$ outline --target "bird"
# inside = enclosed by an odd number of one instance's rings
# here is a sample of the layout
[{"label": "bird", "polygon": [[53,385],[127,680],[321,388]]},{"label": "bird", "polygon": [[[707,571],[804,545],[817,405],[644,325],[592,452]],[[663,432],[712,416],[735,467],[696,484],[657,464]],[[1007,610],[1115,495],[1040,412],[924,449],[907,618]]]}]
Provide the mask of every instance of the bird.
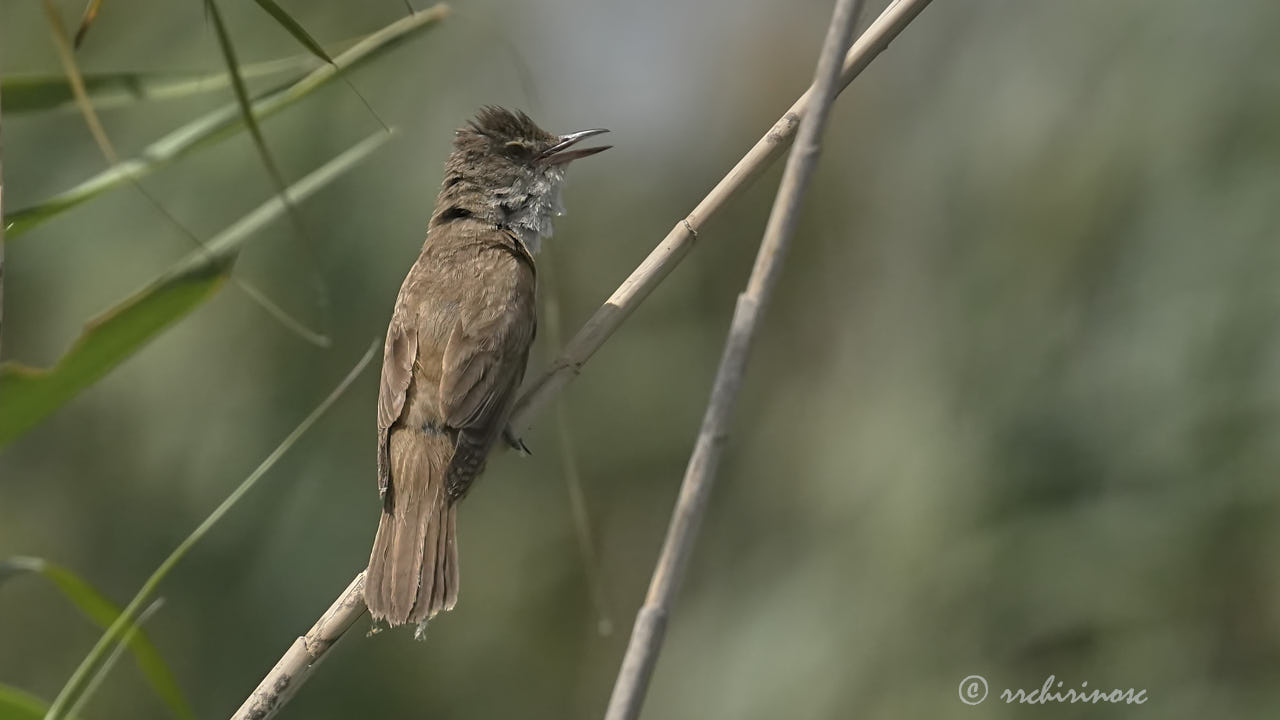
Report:
[{"label": "bird", "polygon": [[484,469],[487,456],[501,439],[522,450],[525,446],[506,428],[525,372],[537,325],[536,298],[537,255],[543,240],[551,235],[553,219],[564,212],[561,196],[568,164],[611,147],[580,147],[579,142],[608,131],[600,128],[558,135],[542,130],[526,113],[487,105],[456,132],[422,250],[400,286],[386,333],[377,407],[377,475],[381,514],[365,578],[364,598],[374,620],[390,627],[416,623],[420,634],[431,618],[456,606],[459,587],[456,508]]}]

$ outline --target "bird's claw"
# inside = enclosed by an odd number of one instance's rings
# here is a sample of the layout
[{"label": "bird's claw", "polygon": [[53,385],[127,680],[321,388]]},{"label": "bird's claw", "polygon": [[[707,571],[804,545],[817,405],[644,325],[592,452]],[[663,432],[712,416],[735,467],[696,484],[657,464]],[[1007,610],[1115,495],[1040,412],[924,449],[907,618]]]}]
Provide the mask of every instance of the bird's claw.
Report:
[{"label": "bird's claw", "polygon": [[515,450],[524,456],[531,456],[532,452],[525,444],[521,438],[517,437],[511,427],[507,426],[504,430],[503,437],[508,446]]}]

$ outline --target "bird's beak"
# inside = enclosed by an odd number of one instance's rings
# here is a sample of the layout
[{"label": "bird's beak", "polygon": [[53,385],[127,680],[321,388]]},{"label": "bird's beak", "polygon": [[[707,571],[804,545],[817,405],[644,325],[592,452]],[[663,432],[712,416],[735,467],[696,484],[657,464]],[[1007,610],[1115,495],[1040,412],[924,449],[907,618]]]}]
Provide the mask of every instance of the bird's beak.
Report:
[{"label": "bird's beak", "polygon": [[548,148],[539,155],[539,159],[543,164],[552,165],[562,164],[607,150],[612,146],[593,147],[570,150],[577,143],[587,138],[607,132],[607,129],[596,128],[568,134],[560,136],[555,144]]}]

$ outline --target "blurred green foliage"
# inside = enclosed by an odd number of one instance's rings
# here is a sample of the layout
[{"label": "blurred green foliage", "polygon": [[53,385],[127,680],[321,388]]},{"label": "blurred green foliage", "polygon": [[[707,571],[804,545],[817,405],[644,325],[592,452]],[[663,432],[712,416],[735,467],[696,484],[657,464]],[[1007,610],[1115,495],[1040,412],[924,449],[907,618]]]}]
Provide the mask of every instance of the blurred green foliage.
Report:
[{"label": "blurred green foliage", "polygon": [[0,684],[0,717],[15,720],[38,720],[44,716],[47,704],[30,694],[19,689]]},{"label": "blurred green foliage", "polygon": [[[931,6],[839,101],[797,241],[755,357],[708,519],[646,707],[646,717],[776,718],[1028,717],[1272,718],[1280,709],[1280,542],[1278,494],[1280,195],[1280,4],[1264,0],[1231,3],[977,0]],[[286,332],[238,293],[223,293],[0,454],[0,555],[35,554],[75,570],[113,599],[125,598],[322,394],[388,317],[398,284],[418,250],[452,131],[484,102],[523,107],[550,129],[608,126],[615,149],[572,171],[565,215],[539,262],[554,263],[566,329],[574,329],[803,89],[829,12],[829,3],[735,0],[627,2],[458,2],[450,22],[349,75],[401,138],[300,209],[317,242],[332,303],[334,349],[319,351]],[[282,717],[598,717],[627,635],[596,636],[549,417],[527,437],[534,457],[497,456],[461,514],[461,603],[418,644],[405,632],[346,638]],[[202,718],[226,716],[365,562],[377,517],[372,448],[376,378],[368,374],[161,587],[168,604],[146,627]],[[735,294],[745,279],[778,174],[772,172],[705,230],[692,256],[597,355],[565,395],[611,603],[624,629],[640,601],[707,394]],[[51,365],[93,314],[189,253],[189,244],[126,187],[35,227],[7,250],[4,358]],[[199,3],[106,2],[78,56],[85,73],[218,73],[222,60]],[[97,636],[37,583],[0,587],[0,682],[51,698]],[[243,135],[161,169],[144,184],[204,237],[274,192]],[[5,117],[5,206],[35,204],[101,169],[100,156],[74,113]],[[352,91],[335,82],[262,126],[286,180],[294,180],[379,127]],[[103,122],[123,155],[231,99],[229,91],[103,111]],[[258,242],[235,268],[302,316],[315,310],[295,242]],[[0,66],[5,74],[58,72],[36,3],[0,3]],[[284,4],[326,48],[397,19],[402,2]],[[1070,686],[1147,688],[1145,706],[1019,707],[997,701],[1001,688],[1038,688],[1050,674]],[[296,52],[297,42],[252,3],[220,3],[239,56],[248,64]],[[85,713],[91,717],[165,717],[141,675],[120,667]],[[959,702],[957,684],[971,673],[987,677],[993,694],[978,710]],[[539,347],[534,373],[555,348]]]},{"label": "blurred green foliage", "polygon": [[[51,369],[33,368],[13,363],[0,364],[0,448],[13,440],[119,364],[175,322],[189,314],[222,288],[244,244],[254,233],[286,211],[284,197],[274,197],[222,231],[138,291],[114,305],[89,322],[81,336]],[[363,160],[386,141],[390,135],[380,133],[355,144],[285,190],[290,203],[300,202]]]},{"label": "blurred green foliage", "polygon": [[[121,608],[101,595],[98,590],[68,569],[38,558],[19,556],[0,561],[0,584],[19,574],[33,574],[48,580],[82,614],[101,629],[106,630],[120,614]],[[145,632],[137,628],[127,645],[141,671],[157,696],[163,700],[177,718],[194,718],[192,710],[163,658]],[[126,628],[135,628],[135,623],[129,623]]]}]

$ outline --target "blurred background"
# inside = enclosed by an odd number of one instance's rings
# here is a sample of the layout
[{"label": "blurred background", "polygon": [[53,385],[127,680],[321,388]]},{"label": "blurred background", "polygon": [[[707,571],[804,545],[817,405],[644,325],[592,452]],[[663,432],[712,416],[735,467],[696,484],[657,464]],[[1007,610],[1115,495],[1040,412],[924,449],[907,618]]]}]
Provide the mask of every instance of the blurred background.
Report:
[{"label": "blurred background", "polygon": [[[1270,2],[972,0],[933,3],[838,101],[796,242],[755,353],[718,483],[645,708],[647,718],[1186,717],[1275,718],[1280,710],[1280,283],[1280,4]],[[566,334],[573,332],[807,86],[832,4],[814,0],[456,1],[449,20],[349,75],[381,117],[402,131],[386,148],[300,206],[329,292],[332,348],[321,351],[285,331],[232,285],[0,454],[0,555],[38,555],[73,569],[122,604],[171,549],[296,425],[384,330],[399,283],[418,252],[453,130],[486,102],[524,108],[553,132],[608,126],[615,149],[573,167],[555,238],[544,249]],[[366,618],[341,642],[281,717],[594,718],[602,713],[701,418],[736,294],[745,282],[780,173],[780,162],[706,227],[692,254],[604,347],[563,395],[616,631],[601,637],[575,535],[553,411],[536,416],[527,459],[500,452],[460,513],[462,599],[419,643],[406,631],[365,637]],[[365,563],[379,512],[373,469],[377,363],[162,585],[166,605],[146,626],[201,718],[226,717]],[[190,252],[190,243],[127,185],[57,217],[7,247],[4,358],[49,366],[91,318]],[[220,72],[223,60],[200,3],[107,2],[78,56],[83,71]],[[22,576],[0,585],[0,680],[50,700],[99,634],[48,583]],[[170,165],[142,182],[187,227],[207,238],[273,194],[273,185],[243,132]],[[31,205],[103,169],[103,160],[75,110],[4,118],[5,206]],[[335,82],[262,125],[286,179],[297,179],[379,127],[351,89]],[[306,260],[283,220],[249,242],[235,271],[313,325],[321,324]],[[233,97],[228,90],[100,111],[123,157]],[[0,66],[5,74],[61,72],[39,3],[0,3]],[[402,1],[361,2],[283,3],[316,38],[337,45],[406,15]],[[1051,673],[1069,687],[1146,688],[1146,706],[1017,707],[996,700],[1001,688],[1037,689]],[[253,3],[220,3],[243,63],[295,55],[299,46]],[[89,718],[169,716],[135,666],[125,659],[84,714]],[[993,694],[979,709],[960,703],[956,685],[971,673],[986,676]],[[535,377],[555,350],[541,333],[529,376]],[[57,3],[72,28],[83,3]]]}]

